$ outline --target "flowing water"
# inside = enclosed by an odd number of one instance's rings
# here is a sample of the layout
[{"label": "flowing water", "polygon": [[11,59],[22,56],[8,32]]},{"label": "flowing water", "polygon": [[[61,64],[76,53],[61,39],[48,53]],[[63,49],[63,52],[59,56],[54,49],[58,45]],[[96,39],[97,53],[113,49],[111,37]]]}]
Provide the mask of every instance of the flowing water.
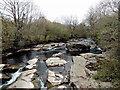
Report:
[{"label": "flowing water", "polygon": [[[37,76],[35,81],[36,81],[41,88],[47,88],[46,84],[47,82],[48,73],[48,67],[47,67],[45,62],[48,58],[52,57],[52,55],[56,53],[63,52],[64,54],[61,58],[67,61],[68,62],[65,67],[65,69],[68,73],[68,70],[70,70],[70,67],[72,63],[72,59],[71,56],[66,53],[66,50],[51,50],[47,51],[31,51],[26,53],[22,53],[22,55],[20,52],[19,56],[11,56],[7,58],[4,59],[3,63],[14,65],[23,66],[21,67],[16,71],[18,72],[13,73],[9,76],[11,76],[11,78],[8,82],[7,80],[6,83],[4,83],[0,86],[4,86],[9,85],[14,82],[16,81],[16,79],[20,76],[22,69],[26,66],[23,64],[27,63],[28,60],[32,59],[36,56],[39,56],[39,61],[37,63],[37,68],[36,66],[37,72]],[[55,71],[64,71],[64,69],[63,68],[55,67],[53,68],[49,68],[50,69],[54,70]]]},{"label": "flowing water", "polygon": [[[43,88],[47,88],[46,84],[47,82],[48,73],[48,69],[53,71],[57,73],[58,72],[60,72],[64,74],[65,75],[69,75],[71,66],[73,64],[72,60],[72,56],[68,53],[65,51],[67,50],[66,47],[63,51],[63,49],[59,50],[61,49],[57,50],[56,48],[56,50],[52,49],[47,51],[32,51],[19,53],[9,56],[11,57],[3,58],[2,62],[3,60],[3,63],[14,65],[21,67],[17,70],[18,71],[11,74],[11,78],[8,82],[7,80],[5,84],[4,82],[1,86],[9,85],[14,82],[15,82],[18,77],[20,76],[21,72],[28,60],[32,59],[36,56],[39,56],[39,61],[37,63],[37,68],[36,66],[37,71],[37,75],[35,81],[39,86],[39,87]],[[52,57],[53,54],[59,53],[60,52],[65,53],[61,56],[59,57],[67,61],[67,64],[65,66],[57,67],[49,67],[49,68],[47,67],[45,62],[48,58]],[[85,40],[80,43],[83,43],[90,42],[89,38],[88,40]],[[67,46],[63,46],[60,48],[62,48]],[[68,81],[65,82],[69,82],[69,78]],[[94,46],[94,43],[93,44]]]},{"label": "flowing water", "polygon": [[21,67],[20,67],[17,72],[16,72],[12,74],[11,75],[12,78],[8,81],[5,83],[0,85],[0,87],[6,86],[11,84],[17,80],[17,79],[20,75],[22,70],[25,66]]}]

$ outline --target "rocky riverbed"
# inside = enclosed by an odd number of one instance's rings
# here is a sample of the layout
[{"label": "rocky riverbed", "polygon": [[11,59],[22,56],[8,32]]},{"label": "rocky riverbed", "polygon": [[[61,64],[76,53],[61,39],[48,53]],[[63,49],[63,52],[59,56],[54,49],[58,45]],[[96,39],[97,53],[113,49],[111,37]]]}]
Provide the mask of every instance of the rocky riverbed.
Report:
[{"label": "rocky riverbed", "polygon": [[3,88],[35,88],[54,89],[63,89],[67,88],[71,89],[88,88],[107,88],[112,87],[112,84],[108,82],[101,82],[95,80],[91,77],[97,73],[97,70],[92,69],[93,65],[99,61],[97,60],[105,60],[106,56],[103,54],[101,49],[97,46],[93,40],[89,39],[81,39],[75,40],[77,39],[73,39],[65,43],[57,43],[43,44],[37,45],[32,48],[19,50],[16,55],[13,54],[8,56],[7,58],[3,58],[3,62],[0,66],[0,78],[2,83],[1,83],[0,87]]}]

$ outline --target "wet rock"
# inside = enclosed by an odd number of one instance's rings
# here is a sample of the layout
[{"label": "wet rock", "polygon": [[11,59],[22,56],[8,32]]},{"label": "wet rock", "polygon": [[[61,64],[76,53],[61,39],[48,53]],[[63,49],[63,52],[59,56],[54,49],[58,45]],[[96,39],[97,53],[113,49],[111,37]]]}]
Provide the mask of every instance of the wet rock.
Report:
[{"label": "wet rock", "polygon": [[15,65],[8,65],[4,67],[2,71],[2,73],[12,73],[16,72],[19,68],[19,66]]},{"label": "wet rock", "polygon": [[96,81],[90,78],[92,77],[90,77],[92,74],[93,73],[86,69],[88,68],[85,67],[86,63],[86,59],[80,56],[74,56],[73,59],[74,63],[71,68],[70,75],[70,79],[71,77],[70,81],[74,83],[74,84],[80,88],[89,88],[87,87],[91,88],[95,88],[99,86],[98,85]]},{"label": "wet rock", "polygon": [[29,48],[25,49],[21,49],[16,51],[17,52],[24,52],[32,50]]},{"label": "wet rock", "polygon": [[78,42],[70,42],[72,43],[68,43],[67,46],[69,52],[89,52],[90,50],[90,45],[88,45],[82,44]]},{"label": "wet rock", "polygon": [[91,48],[90,51],[90,53],[98,54],[102,54],[102,52],[103,52],[101,48],[95,47],[96,48]]},{"label": "wet rock", "polygon": [[19,69],[19,66],[15,65],[8,65],[3,68],[5,69]]},{"label": "wet rock", "polygon": [[0,64],[0,71],[3,70],[4,67],[8,65],[4,64]]},{"label": "wet rock", "polygon": [[33,70],[27,70],[23,72],[22,71],[21,77],[24,77],[34,73],[38,70],[34,69],[31,69]]},{"label": "wet rock", "polygon": [[42,48],[44,46],[41,44],[34,46],[36,48]]},{"label": "wet rock", "polygon": [[60,85],[62,82],[64,78],[63,75],[59,74],[57,74],[54,72],[50,70],[48,70],[48,80],[53,86],[58,85]]},{"label": "wet rock", "polygon": [[49,69],[57,73],[63,74],[67,74],[66,73],[64,66],[56,67],[58,66],[54,67],[49,67]]},{"label": "wet rock", "polygon": [[41,50],[41,48],[33,48],[30,50],[36,51]]},{"label": "wet rock", "polygon": [[[82,77],[83,78],[88,78],[86,77],[85,66],[86,61],[83,57],[79,56],[74,56],[73,59],[74,64],[71,66],[70,77],[71,75],[71,82],[74,81],[74,78],[76,81],[76,78]],[[80,79],[77,79],[78,80]]]},{"label": "wet rock", "polygon": [[19,77],[17,81],[8,87],[9,88],[34,88],[34,86],[32,82],[31,82],[35,72],[38,70],[34,69],[31,69],[33,70],[29,70],[22,72],[21,76]]},{"label": "wet rock", "polygon": [[34,58],[33,59],[28,61],[27,64],[33,65],[37,63],[38,59],[38,57]]},{"label": "wet rock", "polygon": [[28,65],[23,69],[26,70],[32,69],[35,65],[36,67],[36,64],[35,64],[33,65]]},{"label": "wet rock", "polygon": [[9,75],[1,73],[0,74],[0,79],[10,79]]},{"label": "wet rock", "polygon": [[92,39],[88,38],[86,39],[81,39],[69,41],[67,45],[69,51],[72,52],[70,51],[74,52],[72,51],[77,52],[78,51],[83,53],[84,52],[89,52],[93,53],[98,54],[102,53],[102,49],[96,45],[94,41]]},{"label": "wet rock", "polygon": [[84,54],[80,54],[82,57],[86,59],[86,66],[85,64],[86,68],[87,68],[91,71],[95,71],[97,69],[95,68],[98,62],[100,62],[100,61],[105,59],[105,56],[102,54],[96,54],[90,53],[86,53]]},{"label": "wet rock", "polygon": [[[63,49],[63,47],[62,46],[64,45],[64,43],[49,43],[49,44],[39,44],[39,45],[34,46],[34,48],[31,49],[31,50],[38,51],[38,50],[43,50],[43,51],[51,50],[51,49]],[[62,47],[62,48],[61,47]]]},{"label": "wet rock", "polygon": [[62,52],[51,55],[54,57],[58,57],[64,54],[65,53],[60,53]]},{"label": "wet rock", "polygon": [[95,64],[96,63],[97,63],[96,59],[97,58],[93,57],[86,60],[86,65],[91,65],[91,66]]},{"label": "wet rock", "polygon": [[30,50],[36,51],[41,50],[42,50],[44,45],[40,44],[35,46]]},{"label": "wet rock", "polygon": [[60,58],[56,57],[51,57],[53,58],[48,58],[46,61],[47,66],[61,66],[66,64],[67,62],[64,60]]},{"label": "wet rock", "polygon": [[27,82],[30,82],[31,81],[33,76],[34,76],[34,74],[30,74],[25,76],[23,76],[25,75],[21,76],[21,80],[23,80]]},{"label": "wet rock", "polygon": [[67,72],[63,66],[61,67],[56,67],[58,66],[54,67],[49,67],[49,70],[53,71],[55,73],[63,75],[64,78],[63,81],[65,83],[69,82],[69,78],[70,80],[69,76],[69,72]]},{"label": "wet rock", "polygon": [[34,86],[32,82],[28,82],[23,80],[19,80],[17,81],[13,84],[8,87],[9,88],[34,88]]},{"label": "wet rock", "polygon": [[79,54],[86,59],[92,58],[92,57],[105,58],[105,55],[101,54],[97,54],[89,53],[82,53],[84,54]]},{"label": "wet rock", "polygon": [[9,75],[1,73],[0,74],[0,80],[2,84],[3,82],[3,84],[9,80],[11,79]]},{"label": "wet rock", "polygon": [[68,88],[64,85],[60,85],[59,87],[58,85],[58,89],[64,89]]}]

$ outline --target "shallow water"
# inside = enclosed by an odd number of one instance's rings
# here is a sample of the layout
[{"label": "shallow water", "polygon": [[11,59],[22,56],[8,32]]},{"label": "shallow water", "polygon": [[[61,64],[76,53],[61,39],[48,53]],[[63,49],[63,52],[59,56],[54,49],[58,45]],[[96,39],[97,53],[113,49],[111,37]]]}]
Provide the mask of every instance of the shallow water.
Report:
[{"label": "shallow water", "polygon": [[[38,85],[43,88],[43,87],[45,88],[46,86],[48,74],[48,69],[50,69],[55,72],[60,71],[65,73],[63,74],[67,74],[68,72],[69,69],[70,71],[70,67],[72,63],[71,56],[68,54],[67,54],[65,50],[51,50],[49,51],[33,51],[25,53],[20,53],[20,55],[12,57],[7,57],[9,58],[4,59],[4,63],[10,64],[13,65],[23,66],[28,60],[32,59],[36,56],[39,56],[39,61],[37,63],[37,68],[36,66],[37,71],[37,75],[36,80],[35,80]],[[65,53],[59,58],[61,58],[67,61],[68,63],[64,66],[66,67],[59,67],[49,68],[47,67],[45,62],[48,58],[52,57],[53,54],[58,53],[60,52],[61,52]],[[8,85],[12,83],[17,79],[15,78],[18,78],[20,74],[21,74],[19,70],[18,71],[14,73],[11,75],[12,77],[9,81],[5,82],[7,83],[2,85]]]},{"label": "shallow water", "polygon": [[[56,73],[62,73],[62,75],[68,75],[68,76],[69,78],[69,73],[70,73],[71,66],[73,63],[71,54],[67,53],[66,50],[67,50],[66,47],[63,51],[63,49],[59,50],[61,49],[57,50],[53,49],[46,51],[35,51],[23,52],[12,55],[6,58],[3,58],[3,63],[7,64],[16,65],[21,67],[21,66],[23,67],[25,63],[27,63],[28,60],[32,59],[37,56],[39,56],[39,61],[37,63],[37,68],[36,66],[37,72],[37,76],[35,80],[35,81],[39,86],[40,87],[44,88],[48,86],[46,86],[48,74],[48,69],[54,71]],[[58,53],[60,52],[64,53],[63,55],[59,56],[61,58],[67,61],[67,64],[64,66],[56,67],[58,66],[54,67],[47,67],[45,61],[49,58],[54,56],[51,55]],[[19,69],[18,71],[13,73],[12,75],[11,73],[12,78],[11,80],[6,82],[8,85],[9,83],[9,82],[17,80],[15,79],[18,78],[20,74],[20,73]],[[82,41],[80,42],[82,43],[89,43],[92,42],[91,39],[86,39]],[[97,45],[93,42],[94,43],[91,43],[91,45],[95,45],[95,46]],[[70,77],[69,79],[68,77],[68,80],[65,82],[69,82]],[[90,51],[93,52],[97,52],[95,51]],[[78,43],[80,43],[79,41]]]}]

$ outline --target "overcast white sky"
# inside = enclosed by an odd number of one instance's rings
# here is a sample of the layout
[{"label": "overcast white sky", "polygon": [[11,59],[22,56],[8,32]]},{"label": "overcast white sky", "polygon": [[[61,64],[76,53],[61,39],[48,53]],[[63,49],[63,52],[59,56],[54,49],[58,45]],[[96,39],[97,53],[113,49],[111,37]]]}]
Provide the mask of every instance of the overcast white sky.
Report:
[{"label": "overcast white sky", "polygon": [[78,17],[78,20],[81,21],[86,17],[84,16],[88,13],[87,12],[91,6],[95,6],[99,2],[102,0],[33,0],[33,3],[34,1],[36,5],[40,7],[40,9],[46,17],[48,20],[52,21],[56,20],[58,21],[61,17],[66,16],[74,16]]},{"label": "overcast white sky", "polygon": [[[30,1],[34,2],[35,6],[36,4],[38,9],[35,11],[39,11],[39,10],[45,15],[48,20],[53,21],[60,21],[61,17],[74,16],[78,18],[79,22],[81,22],[85,17],[90,7],[93,6],[97,5],[100,1],[104,1],[102,0],[28,0],[26,1]],[[21,1],[25,1],[27,0],[23,0]],[[3,0],[0,0],[1,1]]]}]

